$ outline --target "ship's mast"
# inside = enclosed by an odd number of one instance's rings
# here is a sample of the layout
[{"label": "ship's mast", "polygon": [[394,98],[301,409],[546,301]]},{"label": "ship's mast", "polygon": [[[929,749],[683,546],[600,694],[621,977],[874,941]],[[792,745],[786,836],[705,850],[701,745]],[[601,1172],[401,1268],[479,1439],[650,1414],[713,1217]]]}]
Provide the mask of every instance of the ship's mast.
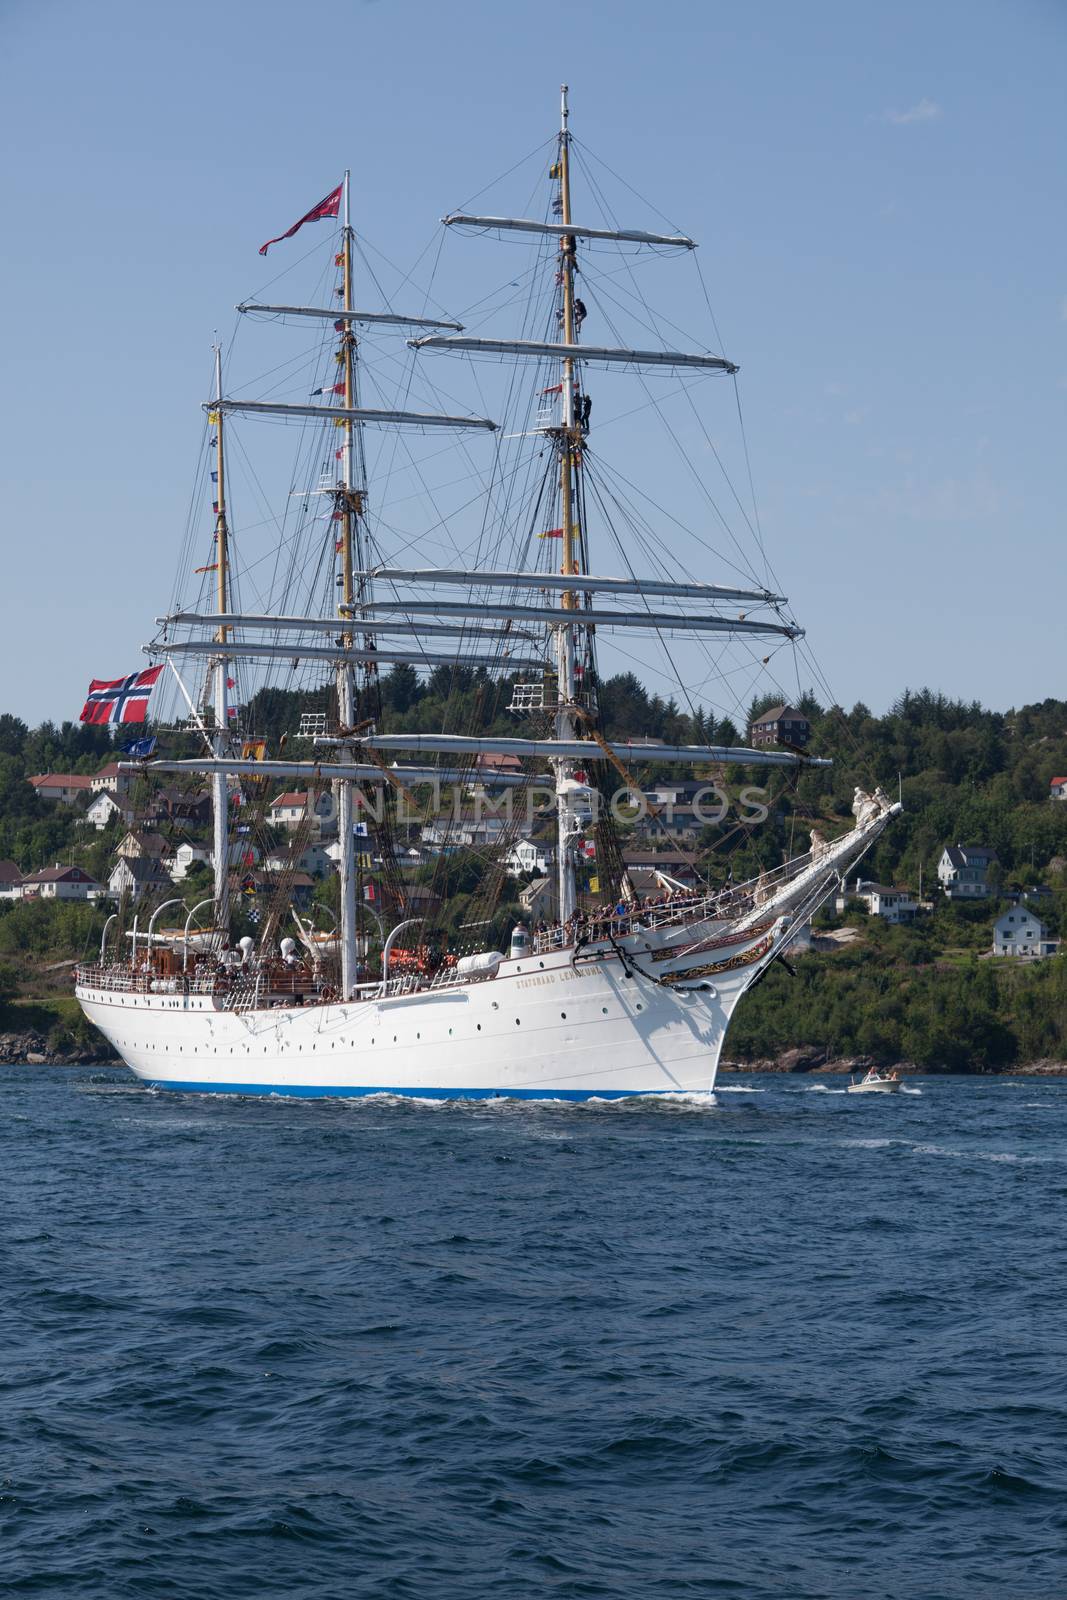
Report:
[{"label": "ship's mast", "polygon": [[[337,780],[335,790],[340,853],[341,935],[341,992],[344,999],[349,997],[357,978],[357,879],[354,830],[353,788],[350,782]],[[355,571],[364,569],[364,562],[353,559],[364,495],[363,484],[355,482],[356,468],[354,448],[356,421],[348,415],[343,421],[344,439],[336,505],[340,515],[341,615],[351,620],[353,606],[364,596],[356,590]],[[346,169],[343,187],[343,223],[342,238],[343,310],[353,311],[353,232],[350,221],[350,173]],[[354,666],[348,662],[337,665],[337,684],[339,715],[342,738],[357,722],[357,704]],[[339,352],[344,384],[344,408],[350,412],[356,405],[355,380],[356,341],[352,322],[344,322]],[[342,645],[350,649],[354,641],[351,631],[341,634]],[[342,745],[342,760],[351,758],[351,747]]]},{"label": "ship's mast", "polygon": [[[569,576],[580,572],[580,531],[575,514],[575,484],[580,436],[575,414],[574,363],[570,355],[563,360],[561,401],[562,419],[559,436],[561,519],[563,545],[562,574]],[[557,853],[559,920],[564,924],[576,910],[574,847],[577,830],[573,796],[573,762],[560,760],[555,763],[557,807]],[[575,698],[575,627],[566,624],[555,629],[558,672],[558,700],[555,732],[558,739],[574,739],[577,725],[573,710]],[[567,347],[575,344],[575,236],[565,233],[560,238],[560,272],[562,280],[562,338]],[[558,166],[560,213],[564,226],[571,222],[567,85],[561,87],[561,120]],[[564,610],[577,610],[578,596],[570,589],[561,596]]]},{"label": "ship's mast", "polygon": [[[215,928],[228,935],[230,921],[228,818],[229,788],[225,771],[216,771],[212,775]],[[216,598],[218,614],[223,615],[229,612],[228,526],[227,522],[223,414],[221,409],[215,409],[215,465],[216,479],[214,549],[216,573]],[[213,744],[216,760],[226,757],[229,734],[228,660],[224,652],[216,658],[213,700],[215,713]],[[222,401],[221,348],[217,341],[214,348],[215,364],[215,401]],[[229,629],[223,623],[215,636],[220,646],[226,647]]]}]

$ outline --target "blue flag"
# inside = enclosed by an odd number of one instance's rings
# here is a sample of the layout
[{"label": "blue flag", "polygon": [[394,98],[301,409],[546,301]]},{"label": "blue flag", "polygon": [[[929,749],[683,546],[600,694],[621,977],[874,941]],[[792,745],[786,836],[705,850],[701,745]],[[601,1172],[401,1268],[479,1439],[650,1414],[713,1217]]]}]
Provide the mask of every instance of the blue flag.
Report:
[{"label": "blue flag", "polygon": [[157,745],[157,738],[153,736],[132,741],[122,746],[122,751],[133,759],[146,760],[151,756]]}]

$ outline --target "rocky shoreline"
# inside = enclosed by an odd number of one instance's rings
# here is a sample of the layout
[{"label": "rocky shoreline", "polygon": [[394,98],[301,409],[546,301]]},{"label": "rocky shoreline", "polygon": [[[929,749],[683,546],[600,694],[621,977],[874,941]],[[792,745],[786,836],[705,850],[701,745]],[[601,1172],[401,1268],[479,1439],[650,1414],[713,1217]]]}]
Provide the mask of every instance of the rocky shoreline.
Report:
[{"label": "rocky shoreline", "polygon": [[72,1043],[64,1048],[51,1044],[46,1036],[34,1030],[24,1030],[17,1032],[0,1033],[0,1062],[17,1065],[37,1065],[70,1066],[89,1064],[123,1064],[102,1037],[98,1044],[90,1046]]},{"label": "rocky shoreline", "polygon": [[[875,1064],[870,1057],[837,1058],[819,1047],[797,1047],[783,1052],[776,1057],[755,1059],[751,1061],[721,1061],[719,1073],[761,1074],[765,1073],[802,1074],[863,1075]],[[1067,1062],[1044,1059],[1014,1065],[1003,1073],[974,1073],[975,1076],[1067,1076]],[[892,1062],[886,1070],[893,1070],[902,1075],[936,1075],[945,1069],[918,1066],[910,1061]]]}]

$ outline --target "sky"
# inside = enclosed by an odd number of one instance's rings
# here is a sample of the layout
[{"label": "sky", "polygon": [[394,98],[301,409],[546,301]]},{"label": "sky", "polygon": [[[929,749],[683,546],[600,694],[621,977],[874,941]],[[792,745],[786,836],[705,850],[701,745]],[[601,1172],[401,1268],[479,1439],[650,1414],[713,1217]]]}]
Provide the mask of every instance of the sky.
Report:
[{"label": "sky", "polygon": [[[542,8],[465,0],[255,0],[156,6],[119,0],[0,0],[0,129],[8,156],[0,181],[4,331],[0,408],[5,585],[2,706],[31,722],[77,716],[88,680],[132,671],[170,595],[197,463],[213,329],[230,330],[234,305],[272,276],[256,252],[353,169],[354,222],[403,270],[432,242],[437,220],[553,135],[561,80],[570,82],[575,135],[695,239],[726,354],[738,362],[756,499],[766,546],[836,700],[884,710],[904,687],[924,685],[1001,708],[1067,694],[1063,656],[1065,409],[1067,405],[1067,217],[1063,189],[1067,3],[1039,0],[871,4],[677,0],[668,8],[621,0]],[[458,250],[434,292],[453,305],[474,259]]]}]

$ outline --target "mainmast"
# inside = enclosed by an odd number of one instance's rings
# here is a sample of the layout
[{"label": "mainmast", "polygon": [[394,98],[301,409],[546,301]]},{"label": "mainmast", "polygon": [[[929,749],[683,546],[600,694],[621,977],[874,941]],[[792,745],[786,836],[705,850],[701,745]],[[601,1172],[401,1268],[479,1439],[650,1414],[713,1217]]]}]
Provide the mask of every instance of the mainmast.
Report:
[{"label": "mainmast", "polygon": [[[365,569],[365,562],[353,558],[364,501],[362,475],[357,485],[354,444],[357,422],[350,414],[340,423],[344,431],[340,479],[336,496],[340,522],[340,616],[351,619],[354,606],[365,598],[362,578],[357,594],[355,571]],[[342,778],[335,783],[340,858],[339,865],[341,908],[341,994],[348,999],[357,979],[357,881],[355,852],[353,786]],[[350,221],[350,172],[346,169],[343,186],[343,226],[342,235],[343,309],[353,311],[353,232]],[[344,661],[336,667],[340,731],[343,740],[358,720],[354,665]],[[338,355],[343,374],[345,411],[350,413],[356,405],[355,380],[356,340],[352,321],[343,321]],[[351,649],[355,640],[351,630],[339,635],[342,648]],[[352,759],[351,745],[344,743],[340,751],[341,760]]]},{"label": "mainmast", "polygon": [[[229,791],[226,771],[215,771],[212,775],[215,928],[228,935],[230,920],[228,817]],[[215,422],[215,470],[216,482],[214,544],[217,612],[225,616],[230,609],[223,412],[217,408],[213,414]],[[215,712],[215,727],[212,741],[216,760],[226,757],[229,735],[229,663],[225,651],[229,636],[228,626],[220,624],[215,638],[222,649],[215,660],[213,701]],[[214,346],[216,408],[222,397],[220,344]]]},{"label": "mainmast", "polygon": [[[568,354],[562,362],[562,423],[559,434],[561,519],[563,547],[562,574],[567,577],[580,572],[580,530],[575,513],[575,477],[580,457],[580,436],[575,409],[574,359]],[[574,805],[574,763],[560,759],[555,763],[557,808],[557,854],[559,921],[564,924],[576,910],[574,847],[578,829]],[[565,741],[576,736],[575,701],[575,627],[568,624],[556,628],[556,649],[558,669],[558,696],[555,737]],[[562,281],[562,338],[568,348],[576,343],[575,292],[576,236],[564,232],[560,239],[560,274]],[[564,228],[571,220],[567,84],[561,87],[561,122],[557,168],[560,212]],[[571,589],[562,594],[561,606],[568,611],[578,608],[578,595]]]}]

